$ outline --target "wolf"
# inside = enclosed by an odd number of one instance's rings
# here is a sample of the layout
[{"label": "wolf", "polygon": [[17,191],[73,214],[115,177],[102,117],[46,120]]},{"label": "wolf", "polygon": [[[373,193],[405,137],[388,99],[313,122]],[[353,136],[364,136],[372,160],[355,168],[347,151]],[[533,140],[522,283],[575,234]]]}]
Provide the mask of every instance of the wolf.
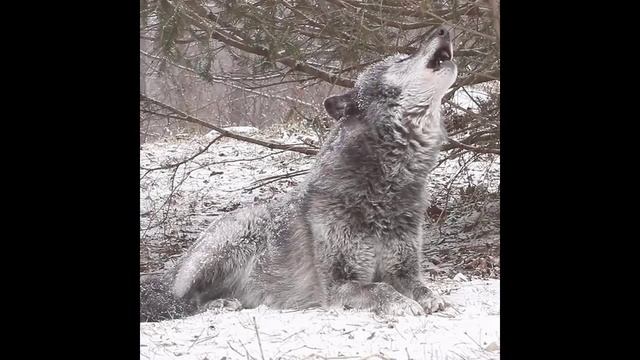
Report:
[{"label": "wolf", "polygon": [[202,310],[218,299],[237,299],[246,309],[263,304],[275,308],[339,307],[395,315],[423,315],[444,309],[444,300],[425,285],[421,271],[422,228],[428,203],[426,188],[427,176],[436,163],[440,149],[447,138],[441,117],[441,99],[457,78],[457,67],[454,62],[450,31],[441,25],[428,34],[414,55],[397,54],[369,67],[357,78],[354,88],[343,94],[330,97],[324,101],[325,110],[336,122],[304,183],[281,200],[270,204],[249,207],[223,217],[210,226],[187,252],[173,272],[172,294],[176,297]]}]

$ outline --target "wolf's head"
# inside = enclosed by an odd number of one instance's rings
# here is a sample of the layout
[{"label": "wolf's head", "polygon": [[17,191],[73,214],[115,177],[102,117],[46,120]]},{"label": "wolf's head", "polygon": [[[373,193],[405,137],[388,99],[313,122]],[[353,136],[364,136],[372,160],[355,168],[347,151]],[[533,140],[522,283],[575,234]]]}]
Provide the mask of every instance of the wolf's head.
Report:
[{"label": "wolf's head", "polygon": [[388,58],[369,67],[358,77],[354,89],[344,94],[327,98],[324,102],[325,109],[330,116],[337,120],[358,113],[364,113],[372,116],[364,116],[374,121],[381,117],[374,114],[391,114],[401,118],[411,118],[413,122],[418,121],[429,109],[439,111],[440,102],[445,93],[455,80],[457,75],[457,66],[452,62],[453,52],[449,30],[444,27],[438,27],[428,35],[414,55],[399,54]]}]

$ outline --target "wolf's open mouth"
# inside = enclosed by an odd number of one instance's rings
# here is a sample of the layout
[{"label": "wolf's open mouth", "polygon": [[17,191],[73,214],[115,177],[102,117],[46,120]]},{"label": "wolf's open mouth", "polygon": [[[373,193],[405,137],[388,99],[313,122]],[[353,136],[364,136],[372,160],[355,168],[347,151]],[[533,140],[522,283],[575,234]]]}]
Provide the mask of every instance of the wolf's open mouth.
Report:
[{"label": "wolf's open mouth", "polygon": [[452,50],[451,45],[448,41],[447,43],[441,45],[436,51],[432,59],[428,63],[426,68],[435,69],[439,68],[441,64],[445,61],[452,59]]}]

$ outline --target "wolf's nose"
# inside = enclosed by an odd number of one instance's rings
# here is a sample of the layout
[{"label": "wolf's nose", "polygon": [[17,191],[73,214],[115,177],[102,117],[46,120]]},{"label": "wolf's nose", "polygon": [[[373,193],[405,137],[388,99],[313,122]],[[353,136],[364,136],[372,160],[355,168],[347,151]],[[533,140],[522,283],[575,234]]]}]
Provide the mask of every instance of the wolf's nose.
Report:
[{"label": "wolf's nose", "polygon": [[448,28],[444,26],[440,26],[440,27],[436,29],[436,36],[445,38],[446,39],[450,38],[449,37],[449,30]]}]

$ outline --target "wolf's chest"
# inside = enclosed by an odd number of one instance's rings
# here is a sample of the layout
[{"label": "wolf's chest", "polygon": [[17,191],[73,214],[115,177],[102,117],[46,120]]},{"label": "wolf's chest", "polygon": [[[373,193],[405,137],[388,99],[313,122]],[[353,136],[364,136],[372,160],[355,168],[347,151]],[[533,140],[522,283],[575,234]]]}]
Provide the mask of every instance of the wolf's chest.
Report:
[{"label": "wolf's chest", "polygon": [[384,281],[385,277],[404,263],[404,258],[408,255],[406,250],[415,247],[414,239],[410,236],[405,236],[391,235],[387,234],[383,239],[378,238],[372,239],[371,248],[372,257],[371,261],[372,269],[372,277],[371,281],[377,282]]},{"label": "wolf's chest", "polygon": [[382,242],[376,241],[373,248],[373,255],[374,257],[373,262],[374,268],[372,282],[378,282],[382,281],[384,276],[385,271],[384,260],[383,262],[384,257],[383,254],[384,250]]}]

